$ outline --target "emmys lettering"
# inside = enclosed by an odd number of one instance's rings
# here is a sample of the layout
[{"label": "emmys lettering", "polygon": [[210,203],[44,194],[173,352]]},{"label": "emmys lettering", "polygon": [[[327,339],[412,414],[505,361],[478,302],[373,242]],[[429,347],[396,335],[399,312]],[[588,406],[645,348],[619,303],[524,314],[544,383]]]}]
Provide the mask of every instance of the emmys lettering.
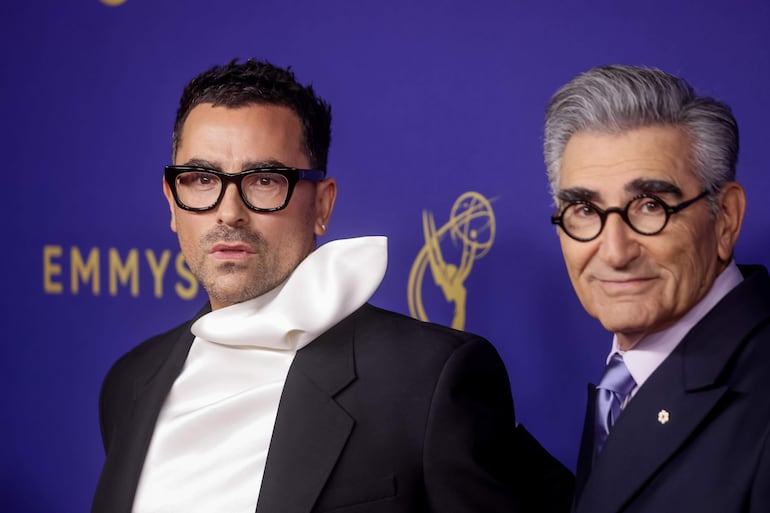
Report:
[{"label": "emmys lettering", "polygon": [[[150,290],[155,298],[162,298],[166,291],[164,285],[172,287],[174,293],[181,299],[190,300],[195,298],[199,289],[199,284],[188,268],[182,254],[178,251],[173,258],[171,250],[164,250],[159,253],[151,249],[145,249],[141,254],[139,249],[133,248],[123,254],[115,248],[103,249],[93,247],[83,252],[79,247],[73,246],[66,249],[60,245],[44,245],[43,250],[43,289],[46,294],[57,295],[67,292],[73,295],[84,294],[101,295],[106,290],[111,297],[126,293],[134,297],[140,296],[140,284]],[[169,272],[175,279],[165,280]]]},{"label": "emmys lettering", "polygon": [[490,201],[478,192],[469,191],[458,197],[451,209],[449,219],[443,226],[436,228],[433,214],[427,210],[423,212],[423,231],[425,243],[414,262],[410,273],[407,293],[410,314],[415,318],[427,321],[431,320],[426,311],[423,299],[423,290],[425,273],[428,267],[434,284],[440,289],[446,301],[454,306],[451,327],[461,330],[465,328],[467,291],[465,284],[475,261],[487,254],[493,243],[496,229],[494,213]]}]

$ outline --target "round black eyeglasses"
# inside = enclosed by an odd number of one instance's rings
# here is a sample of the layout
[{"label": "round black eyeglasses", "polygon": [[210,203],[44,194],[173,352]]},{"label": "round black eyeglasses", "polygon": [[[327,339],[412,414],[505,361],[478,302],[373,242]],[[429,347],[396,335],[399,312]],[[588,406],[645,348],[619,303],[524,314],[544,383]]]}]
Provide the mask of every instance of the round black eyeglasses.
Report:
[{"label": "round black eyeglasses", "polygon": [[560,226],[569,237],[580,242],[588,242],[598,237],[605,226],[607,217],[611,213],[617,213],[630,228],[639,234],[651,236],[660,233],[668,223],[670,216],[682,210],[710,194],[708,190],[695,197],[671,207],[658,197],[652,194],[641,194],[631,199],[624,208],[614,207],[603,209],[588,201],[580,200],[570,202],[563,208],[559,214],[551,217],[551,223]]},{"label": "round black eyeglasses", "polygon": [[283,167],[268,167],[249,169],[235,174],[231,174],[209,168],[186,166],[165,166],[165,179],[170,188],[176,204],[184,210],[200,212],[210,210],[218,206],[224,195],[227,184],[234,182],[243,201],[248,208],[257,212],[272,212],[284,209],[289,203],[295,186],[299,180],[317,182],[323,180],[326,172],[318,170],[311,170]]}]

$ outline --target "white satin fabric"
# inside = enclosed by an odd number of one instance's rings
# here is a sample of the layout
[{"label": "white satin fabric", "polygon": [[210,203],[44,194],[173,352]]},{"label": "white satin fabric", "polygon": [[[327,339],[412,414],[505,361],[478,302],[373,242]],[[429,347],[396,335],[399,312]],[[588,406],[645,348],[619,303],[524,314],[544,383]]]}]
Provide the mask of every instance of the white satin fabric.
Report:
[{"label": "white satin fabric", "polygon": [[196,335],[182,372],[173,385],[160,413],[139,482],[133,509],[134,513],[206,512],[251,513],[255,511],[279,401],[289,368],[297,351],[368,301],[383,279],[387,263],[387,242],[385,237],[364,237],[330,242],[320,247],[305,259],[281,286],[255,299],[211,312],[194,323],[191,332]]}]

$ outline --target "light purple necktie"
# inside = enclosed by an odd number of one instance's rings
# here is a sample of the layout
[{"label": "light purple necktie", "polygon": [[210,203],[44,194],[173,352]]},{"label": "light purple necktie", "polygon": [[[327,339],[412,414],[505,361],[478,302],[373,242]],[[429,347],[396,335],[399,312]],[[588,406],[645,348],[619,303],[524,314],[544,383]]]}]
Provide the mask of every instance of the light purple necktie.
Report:
[{"label": "light purple necktie", "polygon": [[597,387],[595,418],[595,435],[594,458],[598,457],[603,447],[611,429],[621,412],[621,404],[636,384],[619,353],[613,354]]}]

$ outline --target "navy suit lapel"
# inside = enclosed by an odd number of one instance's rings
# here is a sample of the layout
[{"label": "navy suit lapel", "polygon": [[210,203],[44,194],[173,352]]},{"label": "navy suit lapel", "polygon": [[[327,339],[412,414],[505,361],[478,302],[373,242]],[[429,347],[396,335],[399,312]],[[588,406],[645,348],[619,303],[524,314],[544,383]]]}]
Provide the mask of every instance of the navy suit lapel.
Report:
[{"label": "navy suit lapel", "polygon": [[605,513],[620,511],[625,503],[629,501],[702,423],[724,395],[727,389],[724,385],[691,392],[684,388],[683,364],[681,354],[673,353],[639,391],[621,415],[612,430],[603,450],[591,471],[578,502],[578,512]]},{"label": "navy suit lapel", "polygon": [[310,512],[346,443],[355,422],[334,400],[334,396],[356,378],[353,350],[353,322],[349,319],[330,330],[297,353],[290,369],[280,402],[257,506],[257,512]]},{"label": "navy suit lapel", "polygon": [[770,309],[770,286],[766,270],[743,268],[745,281],[721,300],[685,337],[673,352],[642,386],[623,412],[612,430],[604,448],[588,477],[576,511],[580,513],[607,513],[619,511],[655,474],[680,448],[691,434],[710,419],[709,413],[732,399],[726,379],[735,356],[750,337],[753,330],[760,324],[768,321],[766,312]]}]

